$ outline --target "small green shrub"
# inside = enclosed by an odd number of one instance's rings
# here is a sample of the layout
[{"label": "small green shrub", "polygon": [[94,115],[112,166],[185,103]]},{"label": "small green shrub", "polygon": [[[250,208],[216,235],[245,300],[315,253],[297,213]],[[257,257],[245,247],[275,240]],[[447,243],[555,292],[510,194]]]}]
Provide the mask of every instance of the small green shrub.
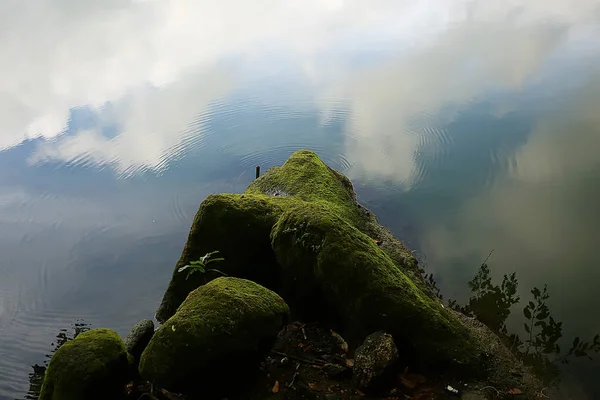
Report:
[{"label": "small green shrub", "polygon": [[189,271],[187,272],[186,281],[193,273],[198,272],[204,274],[208,272],[214,272],[224,276],[228,276],[226,274],[216,269],[211,269],[205,268],[209,263],[219,261],[224,261],[224,258],[210,258],[216,254],[220,251],[214,251],[206,254],[197,261],[191,261],[190,264],[184,266],[178,269],[178,272]]}]

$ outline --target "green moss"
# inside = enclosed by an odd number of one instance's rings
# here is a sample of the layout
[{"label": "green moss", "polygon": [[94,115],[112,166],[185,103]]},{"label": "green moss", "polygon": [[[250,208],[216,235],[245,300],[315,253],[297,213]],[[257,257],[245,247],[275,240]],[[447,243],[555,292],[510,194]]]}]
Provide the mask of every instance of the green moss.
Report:
[{"label": "green moss", "polygon": [[215,250],[219,251],[218,255],[226,260],[210,265],[230,276],[235,276],[252,280],[276,290],[279,277],[279,268],[270,245],[269,236],[271,228],[283,211],[285,204],[291,202],[288,198],[273,198],[263,195],[243,195],[223,194],[212,195],[203,201],[196,215],[189,234],[188,239],[181,256],[175,267],[171,281],[156,315],[157,319],[162,322],[171,317],[190,292],[199,286],[219,276],[217,273],[195,274],[186,279],[186,274],[177,272],[179,268]]},{"label": "green moss", "polygon": [[[286,209],[307,202],[320,205],[372,237],[380,238],[385,236],[391,238],[391,234],[380,227],[373,216],[356,202],[354,191],[348,178],[325,165],[314,152],[302,150],[294,153],[282,167],[274,167],[252,183],[243,195],[223,194],[210,196],[203,201],[195,217],[183,252],[175,267],[171,281],[156,314],[158,321],[163,322],[173,315],[190,291],[218,276],[217,274],[195,274],[186,280],[186,274],[177,273],[178,269],[210,252],[218,250],[225,261],[212,265],[228,275],[252,280],[278,292],[280,284],[280,269],[270,245],[269,235],[274,224]],[[397,241],[388,240],[385,247],[398,265],[414,263],[412,255]]]},{"label": "green moss", "polygon": [[234,278],[218,278],[190,293],[175,315],[165,322],[156,332],[141,357],[139,370],[142,377],[170,390],[188,392],[207,391],[228,386],[237,380],[241,374],[260,358],[269,347],[288,317],[289,309],[286,303],[277,294],[249,280]]},{"label": "green moss", "polygon": [[59,348],[53,356],[47,369],[41,391],[40,400],[67,400],[120,398],[128,378],[131,359],[122,340],[116,332],[106,329],[95,329],[80,334],[73,340],[66,343]]},{"label": "green moss", "polygon": [[322,320],[333,322],[349,337],[362,338],[375,330],[385,330],[394,336],[404,356],[422,357],[439,362],[452,362],[456,359],[471,364],[476,354],[469,344],[467,332],[454,317],[418,288],[369,237],[323,205],[307,203],[288,209],[273,227],[272,244],[282,268],[286,283],[282,289],[284,298],[290,299],[290,305],[305,315],[319,315]]},{"label": "green moss", "polygon": [[315,203],[325,203],[333,211],[355,224],[362,225],[363,219],[357,205],[351,182],[343,175],[331,169],[312,151],[301,150],[296,152],[286,161],[282,167],[274,167],[269,170],[261,177],[253,182],[245,192],[251,194],[259,194],[293,196],[303,201]]}]

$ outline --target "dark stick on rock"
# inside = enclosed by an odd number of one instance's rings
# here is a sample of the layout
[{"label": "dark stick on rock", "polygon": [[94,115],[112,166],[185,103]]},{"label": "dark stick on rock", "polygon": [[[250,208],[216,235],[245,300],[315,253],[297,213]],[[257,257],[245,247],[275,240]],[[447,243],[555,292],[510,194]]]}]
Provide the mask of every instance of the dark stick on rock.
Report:
[{"label": "dark stick on rock", "polygon": [[256,178],[259,178],[260,176],[260,167],[258,164],[256,167]]}]

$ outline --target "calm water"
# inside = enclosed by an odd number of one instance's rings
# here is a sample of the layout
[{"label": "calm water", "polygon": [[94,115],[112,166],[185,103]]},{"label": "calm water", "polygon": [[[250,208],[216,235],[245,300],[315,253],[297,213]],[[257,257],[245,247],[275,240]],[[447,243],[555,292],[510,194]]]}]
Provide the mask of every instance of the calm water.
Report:
[{"label": "calm water", "polygon": [[[491,249],[496,249],[489,263],[495,278],[516,270],[521,297],[528,298],[530,288],[548,283],[554,316],[564,322],[564,335],[590,338],[600,330],[600,270],[598,248],[600,233],[600,0],[514,0],[493,4],[482,0],[374,1],[315,0],[289,1],[188,1],[0,0],[0,358],[0,399],[24,396],[32,364],[42,362],[58,332],[80,319],[96,327],[107,326],[124,335],[137,319],[152,317],[185,241],[191,220],[200,202],[210,193],[243,191],[253,178],[255,164],[265,168],[282,163],[297,148],[313,149],[330,165],[353,178],[359,197],[394,233],[422,255],[446,297],[468,299],[467,283]],[[571,363],[563,380],[577,399],[600,398],[598,361]],[[518,330],[523,322],[517,318],[508,322]]]}]

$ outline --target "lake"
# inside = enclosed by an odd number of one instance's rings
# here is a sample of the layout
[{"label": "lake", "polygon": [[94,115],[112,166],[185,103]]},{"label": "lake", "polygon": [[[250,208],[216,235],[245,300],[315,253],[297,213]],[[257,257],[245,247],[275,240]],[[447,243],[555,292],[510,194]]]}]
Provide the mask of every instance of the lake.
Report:
[{"label": "lake", "polygon": [[[530,290],[547,284],[553,317],[563,322],[563,353],[576,335],[590,341],[600,330],[600,266],[597,247],[600,236],[600,0],[512,0],[496,4],[479,0],[374,1],[330,0],[190,1],[3,0],[0,4],[0,260],[0,399],[24,398],[33,364],[42,364],[61,330],[78,323],[112,328],[124,336],[138,319],[153,317],[187,237],[188,230],[200,202],[210,193],[241,192],[253,180],[257,164],[264,170],[283,163],[295,149],[314,149],[327,164],[352,178],[359,200],[422,259],[445,297],[464,303],[470,298],[467,284],[492,249],[488,265],[497,284],[505,273],[517,272],[520,301],[507,321],[508,328],[523,334],[523,306],[532,296]],[[600,399],[600,354],[591,361],[582,356],[563,367],[562,384],[574,399]]]}]

